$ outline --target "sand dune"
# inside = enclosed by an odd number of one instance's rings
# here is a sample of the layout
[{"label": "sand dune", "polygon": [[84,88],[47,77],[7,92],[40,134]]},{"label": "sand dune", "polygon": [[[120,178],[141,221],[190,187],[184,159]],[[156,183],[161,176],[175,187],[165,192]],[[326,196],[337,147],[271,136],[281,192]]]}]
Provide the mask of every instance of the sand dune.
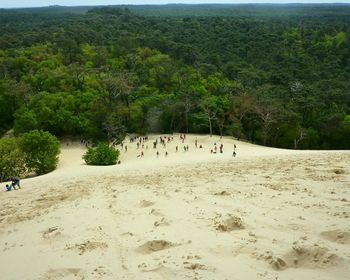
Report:
[{"label": "sand dune", "polygon": [[[226,138],[192,135],[188,135],[183,144],[178,135],[164,147],[153,148],[153,142],[157,135],[151,135],[143,147],[137,148],[136,143],[125,142],[129,150],[121,152],[121,165],[105,167],[86,166],[81,158],[86,148],[77,143],[63,143],[58,170],[46,175],[22,180],[23,190],[0,193],[0,280],[47,279],[300,279],[350,279],[350,151],[295,151],[262,147]],[[210,154],[215,142],[223,145],[223,153]],[[232,156],[234,143],[237,147],[237,157]],[[188,145],[190,150],[185,152],[182,147]],[[199,142],[195,148],[195,138]]]}]

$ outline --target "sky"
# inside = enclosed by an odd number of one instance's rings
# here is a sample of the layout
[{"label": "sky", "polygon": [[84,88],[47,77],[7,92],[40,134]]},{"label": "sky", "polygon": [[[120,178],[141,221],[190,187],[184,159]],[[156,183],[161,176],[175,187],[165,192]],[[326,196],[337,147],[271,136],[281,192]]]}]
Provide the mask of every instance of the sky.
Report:
[{"label": "sky", "polygon": [[141,0],[79,0],[0,0],[0,8],[32,7],[37,7],[53,5],[71,6],[92,5],[108,5],[131,4],[139,5],[146,4],[159,4],[178,3],[195,4],[204,3],[208,4],[209,3],[336,3],[350,3],[350,0],[206,0]]}]

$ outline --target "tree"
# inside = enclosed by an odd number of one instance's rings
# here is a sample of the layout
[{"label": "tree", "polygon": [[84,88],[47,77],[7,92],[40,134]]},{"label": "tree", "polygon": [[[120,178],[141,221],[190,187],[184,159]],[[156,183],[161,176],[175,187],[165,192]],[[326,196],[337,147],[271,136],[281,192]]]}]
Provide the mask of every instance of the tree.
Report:
[{"label": "tree", "polygon": [[110,142],[116,142],[114,143],[120,144],[124,139],[126,135],[126,129],[120,117],[119,118],[116,114],[112,114],[107,117],[107,118],[105,122],[103,123],[103,127],[107,134],[107,137]]},{"label": "tree", "polygon": [[217,110],[218,112],[217,104],[218,98],[217,96],[207,95],[202,98],[200,105],[206,117],[208,122],[210,138],[212,136],[213,132],[213,123],[217,118]]},{"label": "tree", "polygon": [[103,165],[101,166],[110,165],[115,165],[117,162],[120,154],[119,150],[117,150],[111,147],[110,148],[108,144],[100,142],[95,148],[89,146],[87,151],[83,156],[83,158],[88,165]]},{"label": "tree", "polygon": [[37,115],[32,111],[24,107],[22,107],[22,108],[16,111],[15,115],[14,132],[16,136],[29,131],[37,129],[39,126]]},{"label": "tree", "polygon": [[271,103],[259,102],[256,106],[255,110],[261,122],[261,126],[260,127],[262,134],[262,141],[265,146],[266,144],[272,127],[278,120],[278,106]]},{"label": "tree", "polygon": [[25,161],[22,153],[18,146],[18,142],[16,138],[2,138],[0,141],[0,182],[4,181],[11,176],[21,176],[25,174],[26,170]]},{"label": "tree", "polygon": [[218,101],[217,108],[218,106],[216,121],[217,125],[219,129],[220,137],[222,138],[224,132],[224,128],[231,114],[230,101],[228,95],[225,94],[225,95],[219,97],[217,103]]},{"label": "tree", "polygon": [[48,132],[40,130],[34,130],[24,134],[20,136],[19,142],[20,148],[23,153],[26,165],[29,171],[34,171],[37,175],[41,175],[53,171],[56,167],[58,163],[58,156],[60,152],[60,144],[57,138]]},{"label": "tree", "polygon": [[179,106],[184,115],[185,125],[185,132],[188,133],[189,131],[189,115],[196,105],[198,104],[199,94],[206,90],[202,84],[202,78],[199,73],[190,69],[185,69],[184,73],[181,73],[177,78],[178,87],[177,92]]}]

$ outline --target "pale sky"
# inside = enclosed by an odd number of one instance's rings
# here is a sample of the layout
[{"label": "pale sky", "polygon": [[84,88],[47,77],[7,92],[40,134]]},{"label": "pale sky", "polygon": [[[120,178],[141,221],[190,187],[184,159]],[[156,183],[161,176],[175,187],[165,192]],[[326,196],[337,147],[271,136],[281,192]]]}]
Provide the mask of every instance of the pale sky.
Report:
[{"label": "pale sky", "polygon": [[0,8],[30,7],[37,7],[53,5],[71,6],[92,5],[108,5],[131,4],[139,5],[146,4],[164,4],[177,3],[196,4],[203,3],[201,4],[218,3],[283,3],[350,3],[350,0],[207,0],[209,1],[203,0],[133,0],[129,1],[121,0],[0,0]]}]

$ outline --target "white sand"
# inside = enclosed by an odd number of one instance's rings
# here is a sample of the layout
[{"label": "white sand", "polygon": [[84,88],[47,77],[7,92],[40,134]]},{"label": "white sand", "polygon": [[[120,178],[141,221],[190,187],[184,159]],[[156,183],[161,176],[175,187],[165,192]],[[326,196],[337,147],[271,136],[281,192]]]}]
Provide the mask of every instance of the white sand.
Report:
[{"label": "white sand", "polygon": [[[152,147],[153,135],[145,145],[144,158],[137,158],[141,150],[136,150],[136,143],[127,143],[128,151],[120,153],[122,164],[108,167],[86,166],[80,157],[85,151],[79,144],[64,145],[58,170],[43,176],[22,180],[22,191],[0,192],[0,280],[59,279],[286,279],[350,279],[350,151],[294,151],[261,147],[226,138],[222,140],[225,153],[209,154],[214,142],[220,142],[219,137],[187,135],[185,143],[181,143],[178,135],[174,135],[175,140],[165,148],[159,147],[160,157],[156,158],[156,151]],[[237,144],[237,158],[232,158],[233,142]],[[197,137],[203,149],[195,148],[193,140]],[[189,152],[183,152],[183,145],[189,144]],[[180,151],[174,152],[177,144]]]}]

